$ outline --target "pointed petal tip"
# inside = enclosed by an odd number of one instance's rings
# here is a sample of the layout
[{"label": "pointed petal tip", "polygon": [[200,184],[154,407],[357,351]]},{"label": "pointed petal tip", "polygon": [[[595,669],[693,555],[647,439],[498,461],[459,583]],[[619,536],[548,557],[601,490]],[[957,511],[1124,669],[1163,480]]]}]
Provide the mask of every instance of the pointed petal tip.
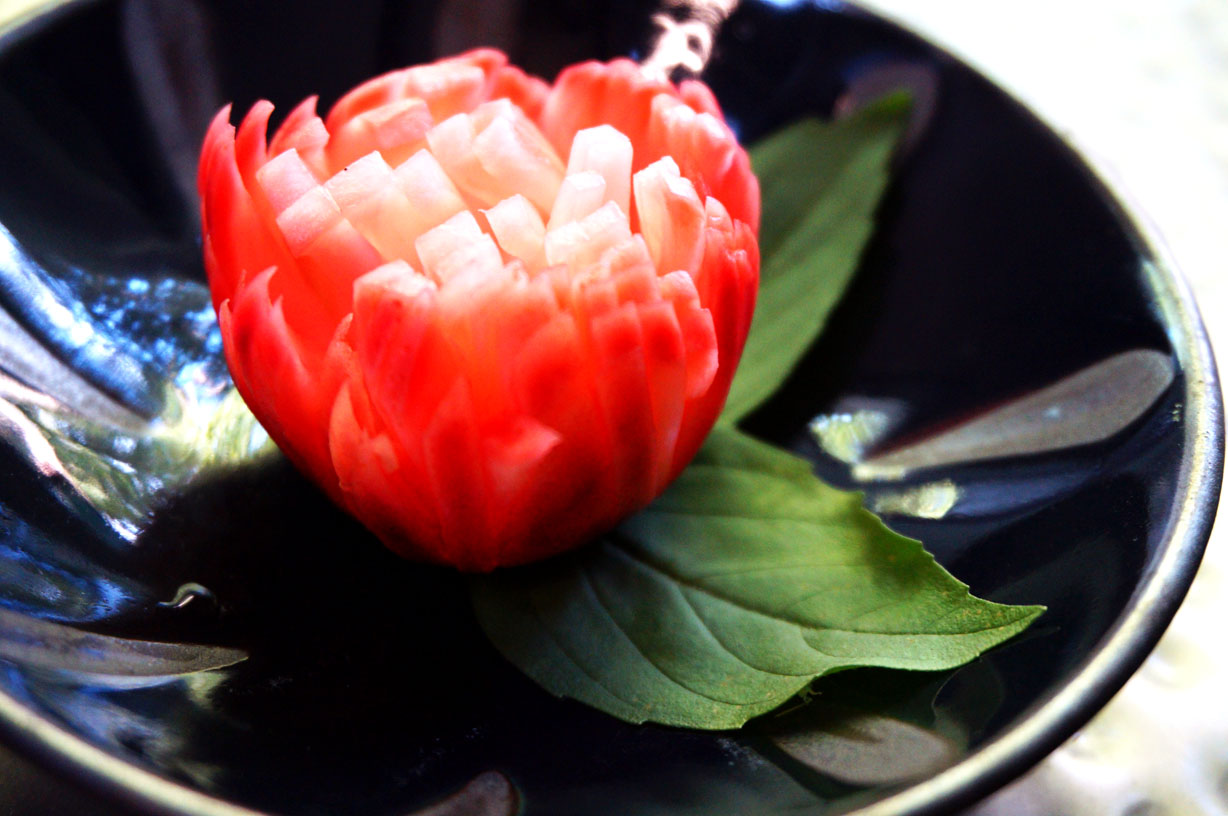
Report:
[{"label": "pointed petal tip", "polygon": [[[295,154],[316,176],[298,175],[306,188],[325,190],[342,211],[343,224],[324,200],[287,222],[297,257],[281,250],[302,293],[268,270],[247,277],[216,297],[220,320],[233,345],[243,307],[285,325],[299,300],[340,298],[346,307],[328,349],[350,349],[352,359],[343,378],[372,404],[348,411],[384,423],[373,436],[345,436],[361,449],[344,462],[349,494],[336,483],[324,486],[397,550],[481,572],[540,548],[524,540],[541,534],[547,523],[500,515],[527,512],[470,498],[446,511],[446,524],[406,518],[385,481],[429,504],[474,482],[475,472],[455,455],[459,448],[484,450],[483,489],[528,495],[515,486],[544,461],[571,460],[616,428],[625,442],[645,434],[643,455],[605,451],[595,457],[602,474],[585,476],[614,495],[657,490],[678,458],[660,454],[676,438],[694,438],[692,411],[679,405],[715,389],[716,333],[725,334],[701,299],[704,274],[726,280],[718,286],[738,292],[752,265],[756,212],[732,199],[757,189],[747,167],[731,198],[719,184],[695,177],[693,163],[645,148],[650,114],[668,109],[702,150],[726,137],[711,93],[648,77],[630,60],[572,66],[551,87],[509,65],[502,51],[477,49],[433,65],[392,72],[353,89],[320,121],[316,96],[301,101],[266,143],[271,102],[257,102],[235,129],[228,106],[216,115],[202,151],[200,178],[207,188],[211,164],[228,158],[228,184],[276,174],[282,153]],[[352,178],[334,182],[324,152],[343,126],[370,140],[417,98],[428,99],[434,120],[420,147],[395,162],[377,145],[350,166]],[[393,221],[358,211],[370,200],[385,214],[393,190],[423,216],[407,233],[413,252],[392,252],[377,240]],[[553,156],[558,178],[547,196],[499,187],[543,156]],[[650,242],[630,231],[646,211],[631,175],[632,163],[649,167],[660,235]],[[491,423],[503,399],[534,404],[523,433],[499,433]],[[626,412],[601,378],[618,376],[625,385],[647,378],[648,395]],[[568,251],[568,265],[546,266],[546,235],[557,252],[566,221],[586,251]],[[325,469],[316,462],[314,442],[291,440],[308,470],[340,475],[335,445]],[[287,188],[283,197],[250,191],[260,212],[297,205],[300,191]],[[717,271],[700,269],[708,236],[719,234],[722,250]],[[336,292],[318,285],[338,263],[355,267]],[[473,392],[453,405],[443,385],[466,378]],[[712,162],[737,177],[739,158],[712,148]],[[418,339],[414,355],[391,350],[390,333]],[[350,233],[370,243],[370,264],[349,263],[357,244]],[[547,151],[525,135],[520,119],[551,139]],[[463,151],[447,139],[448,125],[466,124]],[[288,416],[301,412],[271,393],[260,397]],[[571,133],[562,144],[551,131],[550,116]],[[559,529],[591,530],[570,517],[557,520]],[[592,515],[608,521],[614,510],[599,500]],[[477,540],[507,529],[513,543]],[[635,487],[626,487],[605,470],[635,476]],[[571,418],[592,411],[612,413],[598,422]],[[282,365],[281,357],[261,344],[262,360]],[[533,377],[516,379],[527,358],[534,360]],[[458,339],[443,333],[455,324],[473,335]],[[512,237],[524,230],[530,237],[521,247]],[[562,204],[557,190],[571,176]],[[600,354],[591,347],[594,322]],[[475,531],[471,547],[459,541]],[[570,98],[557,92],[571,82]],[[439,425],[440,408],[452,418]],[[307,154],[318,148],[318,167]],[[582,493],[595,501],[602,490]]]}]

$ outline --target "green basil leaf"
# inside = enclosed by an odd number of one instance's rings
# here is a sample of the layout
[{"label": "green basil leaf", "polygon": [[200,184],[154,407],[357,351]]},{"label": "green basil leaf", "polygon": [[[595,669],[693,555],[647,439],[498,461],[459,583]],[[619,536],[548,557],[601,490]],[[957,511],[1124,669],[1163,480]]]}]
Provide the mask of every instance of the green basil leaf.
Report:
[{"label": "green basil leaf", "polygon": [[731,729],[782,704],[817,677],[842,669],[865,666],[936,671],[960,665],[1020,632],[1042,611],[1039,607],[1011,607],[977,599],[914,541],[894,533],[861,506],[859,495],[835,490],[816,479],[806,461],[731,429],[717,429],[695,461],[654,504],[593,545],[559,559],[475,578],[471,588],[479,622],[502,654],[553,694],[574,698],[633,723],[648,721],[701,729]]},{"label": "green basil leaf", "polygon": [[721,421],[731,424],[745,416],[778,388],[822,329],[829,314],[849,284],[873,227],[872,217],[888,181],[888,162],[907,124],[910,107],[908,96],[896,93],[833,123],[806,119],[752,146],[750,155],[763,192],[760,238],[761,280],[755,316]]}]

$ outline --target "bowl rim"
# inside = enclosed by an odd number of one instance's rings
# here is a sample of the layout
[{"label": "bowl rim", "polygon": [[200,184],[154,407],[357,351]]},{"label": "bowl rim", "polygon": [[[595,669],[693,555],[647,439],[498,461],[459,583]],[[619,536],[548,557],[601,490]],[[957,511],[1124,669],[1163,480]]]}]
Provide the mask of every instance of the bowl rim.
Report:
[{"label": "bowl rim", "polygon": [[[1215,360],[1191,290],[1155,226],[1125,188],[1073,142],[1020,98],[964,59],[887,14],[848,2],[839,2],[836,11],[880,22],[924,44],[935,57],[946,59],[990,83],[1017,111],[1041,125],[1043,134],[1072,162],[1114,217],[1134,245],[1141,262],[1139,274],[1152,297],[1183,375],[1184,437],[1176,491],[1164,525],[1163,546],[1115,622],[1063,684],[1026,709],[999,734],[940,773],[856,808],[849,816],[928,816],[968,806],[1025,773],[1093,717],[1135,672],[1159,640],[1189,589],[1207,544],[1217,508],[1224,467],[1224,409]],[[47,769],[117,801],[149,812],[180,816],[261,816],[265,814],[187,787],[129,763],[47,719],[0,688],[0,736]],[[63,14],[102,0],[34,0],[7,20],[0,19],[0,48],[35,34]]]}]

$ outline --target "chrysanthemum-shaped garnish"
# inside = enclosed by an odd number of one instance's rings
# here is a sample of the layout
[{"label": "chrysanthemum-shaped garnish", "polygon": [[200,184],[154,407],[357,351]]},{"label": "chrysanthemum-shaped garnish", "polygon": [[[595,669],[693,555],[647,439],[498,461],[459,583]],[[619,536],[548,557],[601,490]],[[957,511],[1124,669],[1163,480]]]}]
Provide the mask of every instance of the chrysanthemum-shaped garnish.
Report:
[{"label": "chrysanthemum-shaped garnish", "polygon": [[758,279],[758,185],[708,89],[694,81],[677,86],[647,77],[630,61],[582,64],[564,71],[553,86],[527,76],[496,51],[484,50],[374,78],[345,95],[322,121],[309,98],[265,141],[271,103],[257,103],[235,132],[224,109],[209,128],[199,168],[205,259],[228,359],[237,387],[276,442],[299,467],[399,553],[472,570],[526,562],[576,545],[650,502],[690,461],[721,409],[749,327]]}]

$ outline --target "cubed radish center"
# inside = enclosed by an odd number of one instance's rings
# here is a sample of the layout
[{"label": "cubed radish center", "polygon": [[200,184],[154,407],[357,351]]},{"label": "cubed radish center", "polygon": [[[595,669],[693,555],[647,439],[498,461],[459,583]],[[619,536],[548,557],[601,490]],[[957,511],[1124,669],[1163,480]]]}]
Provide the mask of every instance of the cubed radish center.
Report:
[{"label": "cubed radish center", "polygon": [[523,195],[517,194],[501,201],[493,207],[483,211],[499,246],[510,255],[521,259],[532,272],[540,269],[545,263],[543,244],[546,228],[538,211]]},{"label": "cubed radish center", "polygon": [[446,284],[456,276],[485,275],[493,274],[502,268],[502,258],[498,248],[492,239],[482,231],[472,213],[466,210],[420,236],[415,243],[426,273],[442,284]]},{"label": "cubed radish center", "polygon": [[576,133],[571,148],[567,169],[567,176],[588,171],[596,172],[605,179],[605,200],[615,201],[624,212],[630,213],[631,174],[633,157],[633,145],[628,137],[609,124],[581,130]]},{"label": "cubed radish center", "polygon": [[563,180],[550,213],[550,219],[546,229],[553,229],[584,218],[594,212],[606,202],[606,181],[599,173],[592,171],[583,171],[566,176]]},{"label": "cubed radish center", "polygon": [[631,238],[630,227],[626,216],[614,202],[608,202],[597,210],[581,220],[572,222],[547,232],[544,240],[546,259],[549,265],[569,263],[574,271],[597,262],[606,250]]}]

